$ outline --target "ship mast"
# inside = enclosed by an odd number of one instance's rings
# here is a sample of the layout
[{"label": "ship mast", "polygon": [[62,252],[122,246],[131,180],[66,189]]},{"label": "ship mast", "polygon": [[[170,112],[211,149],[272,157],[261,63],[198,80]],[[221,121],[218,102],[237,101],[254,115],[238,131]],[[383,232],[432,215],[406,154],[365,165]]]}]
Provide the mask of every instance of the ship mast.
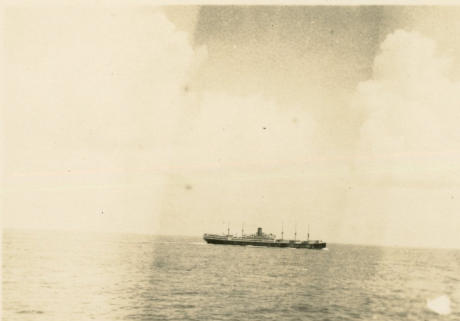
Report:
[{"label": "ship mast", "polygon": [[308,223],[307,237],[307,242],[309,239],[309,234],[310,226]]},{"label": "ship mast", "polygon": [[228,222],[227,235],[228,237],[229,235],[229,230],[230,232],[229,224]]},{"label": "ship mast", "polygon": [[281,236],[281,240],[285,239],[284,238],[284,224],[282,221],[282,227]]},{"label": "ship mast", "polygon": [[295,228],[294,239],[296,242],[297,230],[297,224],[295,224]]},{"label": "ship mast", "polygon": [[243,238],[244,234],[244,222],[242,225],[241,235]]}]

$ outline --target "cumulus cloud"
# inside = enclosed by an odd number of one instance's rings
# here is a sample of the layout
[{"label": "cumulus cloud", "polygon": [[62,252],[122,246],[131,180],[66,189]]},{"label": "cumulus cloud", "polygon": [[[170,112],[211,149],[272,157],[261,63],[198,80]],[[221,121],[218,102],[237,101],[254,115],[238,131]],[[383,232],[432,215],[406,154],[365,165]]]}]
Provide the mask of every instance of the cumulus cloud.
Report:
[{"label": "cumulus cloud", "polygon": [[[5,185],[7,192],[5,211],[9,214],[5,221],[11,226],[53,227],[131,230],[152,230],[155,226],[155,215],[161,202],[164,179],[157,169],[167,168],[171,155],[173,138],[187,99],[186,88],[193,73],[206,57],[206,48],[194,48],[188,33],[179,31],[167,18],[161,9],[137,7],[117,8],[9,8],[5,15],[6,96],[5,100],[6,176]],[[105,215],[96,216],[103,208]]]},{"label": "cumulus cloud", "polygon": [[455,80],[450,73],[451,60],[438,50],[435,41],[417,32],[398,30],[387,36],[383,42],[373,64],[373,73],[370,79],[359,84],[353,99],[355,111],[362,113],[363,120],[356,148],[354,167],[354,183],[359,186],[348,195],[347,223],[364,227],[372,234],[359,242],[369,242],[374,239],[376,243],[395,245],[403,244],[415,246],[456,246],[458,237],[455,230],[458,225],[458,210],[460,142],[460,83]]},{"label": "cumulus cloud", "polygon": [[100,161],[107,160],[115,167],[124,165],[128,156],[137,154],[132,151],[140,148],[158,151],[155,160],[165,161],[167,152],[176,122],[184,105],[183,88],[187,86],[190,76],[206,55],[206,50],[193,48],[188,33],[178,31],[159,8],[149,11],[138,9],[85,10],[81,8],[73,10],[42,10],[36,11],[12,9],[8,12],[6,23],[6,44],[8,91],[6,102],[9,122],[6,131],[9,157],[11,166],[30,169],[48,167],[60,168],[64,163],[66,167],[93,166]]},{"label": "cumulus cloud", "polygon": [[365,118],[361,129],[359,146],[357,150],[358,168],[367,178],[378,179],[388,178],[406,180],[427,178],[432,179],[446,178],[459,169],[456,159],[460,156],[460,127],[458,126],[460,118],[460,83],[451,79],[449,73],[450,59],[437,51],[435,41],[415,32],[399,30],[387,36],[381,45],[380,50],[374,61],[372,78],[364,82],[360,83],[354,97],[354,107],[363,112]]}]

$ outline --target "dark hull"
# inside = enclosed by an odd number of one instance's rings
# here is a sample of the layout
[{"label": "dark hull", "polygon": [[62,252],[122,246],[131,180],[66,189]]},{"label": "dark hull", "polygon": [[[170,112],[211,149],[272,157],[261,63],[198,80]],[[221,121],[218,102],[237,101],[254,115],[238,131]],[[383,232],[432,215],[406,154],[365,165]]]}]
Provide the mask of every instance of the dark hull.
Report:
[{"label": "dark hull", "polygon": [[299,243],[293,242],[277,242],[279,241],[271,242],[258,241],[242,240],[230,240],[210,238],[203,238],[207,243],[214,244],[230,245],[249,246],[273,247],[284,248],[292,248],[315,249],[322,249],[326,247],[326,243],[324,242]]}]

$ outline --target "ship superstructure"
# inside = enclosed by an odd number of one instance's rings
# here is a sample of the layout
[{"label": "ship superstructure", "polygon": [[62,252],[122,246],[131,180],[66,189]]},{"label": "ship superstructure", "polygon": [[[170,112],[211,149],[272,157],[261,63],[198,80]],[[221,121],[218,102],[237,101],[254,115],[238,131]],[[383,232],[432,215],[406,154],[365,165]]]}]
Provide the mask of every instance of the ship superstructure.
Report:
[{"label": "ship superstructure", "polygon": [[267,234],[263,233],[262,228],[258,226],[256,234],[237,236],[231,235],[228,231],[227,235],[209,234],[204,234],[203,238],[207,243],[214,244],[232,245],[249,246],[281,247],[282,248],[294,248],[317,249],[322,249],[326,247],[326,243],[320,240],[310,240],[308,239],[303,241],[294,239],[292,240],[277,239],[274,234]]}]

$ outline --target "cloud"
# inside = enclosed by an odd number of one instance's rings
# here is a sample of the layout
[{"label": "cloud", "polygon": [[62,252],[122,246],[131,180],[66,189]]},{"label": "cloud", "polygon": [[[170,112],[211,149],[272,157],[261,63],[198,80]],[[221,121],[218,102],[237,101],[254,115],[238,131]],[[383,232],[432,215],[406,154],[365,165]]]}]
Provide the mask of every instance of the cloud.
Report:
[{"label": "cloud", "polygon": [[[317,178],[323,179],[327,174],[318,169],[317,163],[311,161],[316,151],[314,141],[317,130],[316,122],[312,120],[308,111],[301,106],[281,105],[269,98],[260,94],[242,95],[208,91],[196,98],[196,105],[189,107],[193,109],[182,121],[181,132],[174,144],[174,152],[171,157],[169,182],[165,185],[161,220],[162,230],[166,233],[174,233],[174,226],[181,226],[188,234],[206,232],[200,229],[205,227],[219,231],[221,222],[245,223],[247,229],[252,229],[263,223],[266,229],[278,230],[281,221],[303,216],[305,212],[303,201],[310,204],[320,201],[324,187]],[[310,214],[310,222],[315,222],[313,216],[317,217],[318,213]]]},{"label": "cloud", "polygon": [[362,115],[362,124],[355,152],[353,183],[357,186],[348,194],[347,223],[360,229],[364,226],[370,235],[363,237],[363,232],[357,233],[360,242],[374,242],[378,244],[447,247],[455,247],[458,242],[458,236],[454,229],[459,223],[457,215],[458,210],[460,141],[460,83],[452,79],[449,73],[451,60],[438,51],[435,41],[418,33],[399,30],[388,35],[381,45],[379,54],[374,58],[372,78],[360,83],[354,95],[353,109]]},{"label": "cloud", "polygon": [[[178,31],[161,10],[140,7],[118,8],[9,8],[5,15],[6,96],[5,103],[5,199],[6,225],[13,226],[80,228],[150,231],[156,228],[156,218],[162,198],[162,188],[165,182],[160,170],[168,166],[176,128],[188,98],[185,90],[192,75],[206,56],[206,49],[193,47],[188,33]],[[105,215],[99,216],[103,208]]]},{"label": "cloud", "polygon": [[446,179],[459,170],[456,159],[460,156],[460,129],[458,125],[460,118],[460,83],[449,79],[449,68],[451,61],[448,57],[440,55],[436,49],[436,42],[417,33],[398,30],[388,36],[381,45],[380,52],[374,60],[372,78],[359,84],[354,97],[354,107],[366,116],[361,128],[359,145],[357,149],[357,169],[368,178],[379,179],[410,180],[424,178],[431,180]]},{"label": "cloud", "polygon": [[[161,10],[131,9],[114,9],[106,10],[77,8],[73,10],[53,8],[49,10],[10,9],[6,17],[6,42],[8,91],[6,113],[9,122],[6,129],[8,161],[7,196],[6,208],[8,213],[7,223],[11,226],[37,226],[149,231],[159,228],[158,219],[169,220],[171,212],[166,211],[168,202],[207,207],[210,201],[207,195],[197,201],[195,195],[206,188],[199,184],[206,175],[195,175],[194,170],[223,169],[224,176],[233,169],[257,173],[245,176],[252,181],[261,180],[248,186],[257,191],[266,184],[267,177],[258,170],[280,168],[289,175],[303,175],[297,172],[314,153],[313,142],[316,126],[303,106],[283,106],[257,93],[245,96],[214,92],[198,93],[191,78],[206,58],[206,48],[195,48],[190,41],[190,34],[178,31]],[[183,202],[183,195],[176,196],[173,187],[183,169],[186,173],[180,192],[186,191],[191,203]],[[229,188],[239,192],[242,182],[233,182]],[[223,180],[222,189],[233,177]],[[192,212],[189,206],[179,214]],[[194,188],[189,190],[182,188],[188,184]],[[235,202],[229,192],[230,205]],[[94,216],[103,210],[105,215]]]},{"label": "cloud", "polygon": [[188,165],[197,168],[224,168],[245,169],[270,168],[296,165],[306,161],[313,152],[313,142],[316,129],[316,125],[308,113],[300,106],[280,106],[274,101],[259,94],[255,94],[242,96],[216,92],[205,92],[201,97],[195,114],[187,120],[188,131],[178,148],[183,157],[187,159]]},{"label": "cloud", "polygon": [[105,160],[115,167],[122,166],[141,148],[157,151],[159,163],[165,160],[176,122],[184,106],[184,90],[197,67],[206,56],[206,49],[192,47],[188,33],[178,31],[161,10],[128,9],[122,8],[106,10],[78,8],[74,10],[31,10],[9,9],[6,21],[6,45],[8,92],[6,99],[8,123],[6,130],[9,165],[15,168],[34,169],[89,166],[93,167]]}]

